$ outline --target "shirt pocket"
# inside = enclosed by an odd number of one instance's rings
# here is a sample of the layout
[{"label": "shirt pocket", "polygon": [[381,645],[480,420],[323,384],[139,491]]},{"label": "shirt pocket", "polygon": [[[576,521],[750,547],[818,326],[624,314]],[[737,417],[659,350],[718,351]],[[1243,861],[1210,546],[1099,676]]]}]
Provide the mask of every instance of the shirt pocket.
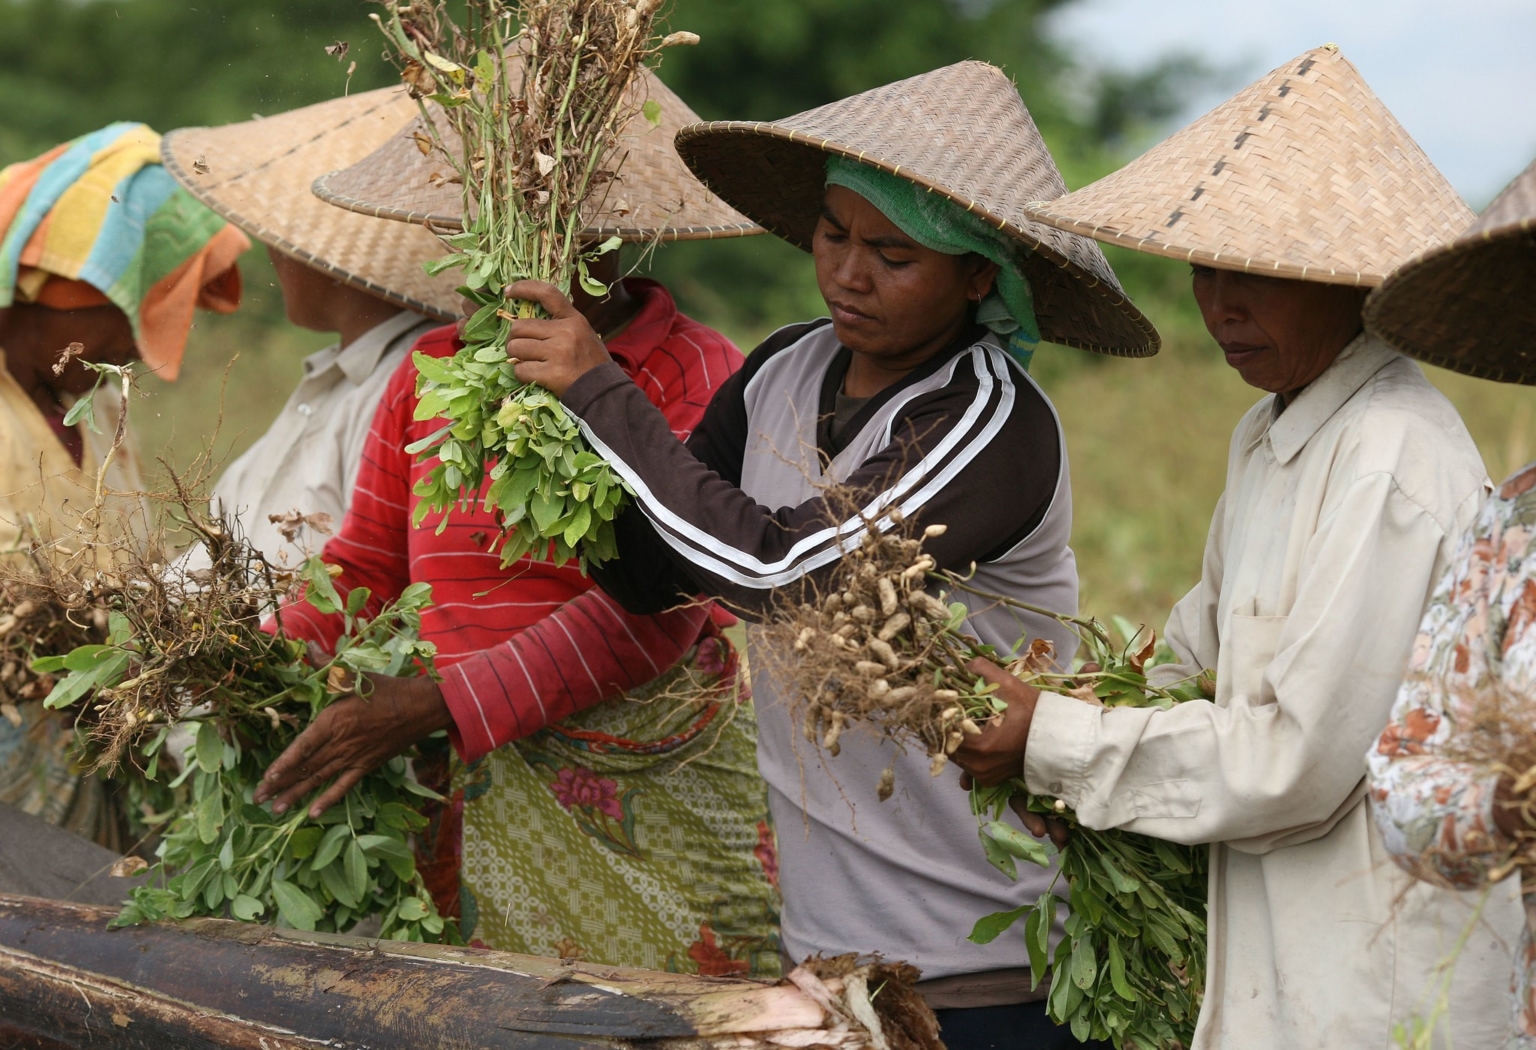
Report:
[{"label": "shirt pocket", "polygon": [[1273,703],[1275,698],[1264,677],[1274,659],[1288,617],[1282,615],[1264,616],[1235,614],[1231,615],[1228,634],[1222,641],[1218,664],[1218,700],[1224,707],[1233,696],[1245,696],[1252,704]]}]

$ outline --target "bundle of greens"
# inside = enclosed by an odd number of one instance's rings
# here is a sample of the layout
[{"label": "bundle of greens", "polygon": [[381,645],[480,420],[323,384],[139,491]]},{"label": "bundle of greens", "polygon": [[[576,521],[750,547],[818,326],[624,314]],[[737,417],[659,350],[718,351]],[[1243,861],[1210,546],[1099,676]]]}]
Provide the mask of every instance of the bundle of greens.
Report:
[{"label": "bundle of greens", "polygon": [[589,275],[589,263],[620,246],[617,236],[595,245],[583,241],[585,218],[599,211],[623,161],[613,153],[620,133],[639,108],[654,123],[660,110],[654,102],[636,102],[634,89],[643,66],[666,46],[698,39],[682,32],[658,40],[652,29],[661,0],[467,0],[461,25],[449,18],[447,0],[411,0],[378,20],[401,67],[402,79],[420,103],[424,127],[417,145],[444,158],[462,185],[464,229],[443,238],[453,253],[428,267],[435,272],[463,268],[465,296],[479,306],[463,330],[464,347],[450,359],[418,356],[418,419],[447,419],[447,424],[409,450],[439,461],[417,485],[417,523],[432,510],[447,516],[454,504],[482,498],[503,524],[502,563],[551,548],[555,560],[603,561],[615,553],[611,522],[626,496],[623,482],[585,443],[576,424],[551,393],[519,382],[506,352],[510,322],[543,315],[534,303],[504,301],[501,289],[518,280],[545,281],[569,293],[574,282],[596,297],[608,290]]},{"label": "bundle of greens", "polygon": [[[1157,646],[1133,630],[1121,646],[1097,620],[1065,616],[976,589],[958,574],[936,572],[934,559],[922,551],[923,540],[943,534],[944,525],[932,525],[919,537],[905,534],[900,514],[888,513],[892,529],[868,528],[861,543],[844,557],[826,589],[800,595],[777,611],[768,628],[779,674],[796,687],[805,738],[836,756],[842,733],[862,726],[900,744],[922,746],[937,776],[964,739],[1007,710],[995,687],[966,667],[982,656],[1036,687],[1104,706],[1166,706],[1214,692],[1209,675],[1168,688],[1151,687],[1145,673]],[[1062,800],[1033,795],[1018,778],[1000,787],[972,791],[982,845],[991,863],[1014,878],[1018,859],[1049,866],[1052,850],[1000,819],[1012,800],[1022,797],[1029,810],[1067,821],[1072,833],[1058,860],[1069,890],[1065,902],[1052,891],[1030,906],[980,919],[971,935],[978,944],[993,940],[1026,914],[1025,935],[1034,975],[1052,979],[1047,1013],[1081,1039],[1110,1039],[1119,1047],[1170,1050],[1190,1044],[1204,982],[1206,848],[1177,845],[1118,830],[1099,831],[1078,825]],[[1072,673],[1055,666],[1050,642],[1034,639],[1020,655],[1004,654],[962,632],[969,610],[965,602],[943,603],[930,590],[965,592],[982,601],[1053,618],[1073,628],[1082,642],[1084,666]],[[1066,936],[1051,955],[1049,938],[1060,903],[1067,904]],[[885,770],[877,790],[882,801],[892,794],[894,769]]]},{"label": "bundle of greens", "polygon": [[[3,567],[6,592],[29,594],[33,609],[60,608],[64,622],[101,623],[96,641],[66,631],[28,639],[29,673],[53,684],[42,704],[72,712],[81,742],[80,763],[138,786],[137,796],[157,798],[166,809],[157,819],[163,837],[149,881],[134,891],[118,922],[201,915],[280,921],[296,929],[344,931],[367,916],[382,916],[383,937],[434,941],[453,934],[423,886],[407,836],[425,825],[420,800],[437,797],[409,779],[404,757],[369,776],[323,817],[313,821],[302,806],[280,817],[252,800],[263,771],[325,706],[342,696],[366,691],[365,672],[396,675],[430,671],[433,646],[417,639],[421,610],[431,598],[426,585],[412,586],[371,621],[360,616],[369,595],[361,588],[341,599],[327,567],[313,557],[295,572],[274,567],[233,531],[232,523],[207,517],[200,501],[183,492],[177,511],[207,557],[204,569],[161,564],[137,552],[129,541],[92,559],[111,568],[77,575],[44,574],[10,562]],[[344,616],[347,630],[333,657],[310,652],[303,643],[261,628],[263,618],[299,585],[316,609]],[[178,733],[190,742],[183,769],[168,754]]]}]

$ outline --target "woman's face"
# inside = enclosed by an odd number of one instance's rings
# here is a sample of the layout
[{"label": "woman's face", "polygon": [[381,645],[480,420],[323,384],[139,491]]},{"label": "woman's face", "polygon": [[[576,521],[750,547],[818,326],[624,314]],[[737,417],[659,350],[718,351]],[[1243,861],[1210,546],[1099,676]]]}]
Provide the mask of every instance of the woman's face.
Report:
[{"label": "woman's face", "polygon": [[1343,349],[1361,331],[1361,311],[1368,290],[1194,266],[1192,280],[1193,293],[1209,332],[1223,350],[1227,361],[1251,385],[1289,399],[1323,373]]},{"label": "woman's face", "polygon": [[71,358],[58,375],[53,370],[68,345],[79,342],[84,348],[80,356],[87,361],[121,366],[137,359],[138,355],[131,324],[125,313],[113,304],[70,310],[57,310],[33,304],[18,304],[6,311],[6,334],[3,340],[12,371],[31,368],[30,382],[58,393],[83,394],[95,385],[98,375]]},{"label": "woman's face", "polygon": [[820,291],[830,311],[836,335],[844,347],[890,364],[915,367],[953,337],[966,318],[969,305],[989,293],[997,266],[977,255],[949,256],[915,243],[869,201],[845,186],[831,186],[826,189],[823,211],[815,229],[812,249]]}]

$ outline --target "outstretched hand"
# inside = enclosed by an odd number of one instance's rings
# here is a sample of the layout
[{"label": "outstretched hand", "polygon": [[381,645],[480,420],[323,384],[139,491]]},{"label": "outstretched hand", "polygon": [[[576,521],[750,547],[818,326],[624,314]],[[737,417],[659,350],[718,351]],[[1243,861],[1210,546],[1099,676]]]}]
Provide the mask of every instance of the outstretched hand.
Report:
[{"label": "outstretched hand", "polygon": [[575,305],[553,285],[536,281],[521,281],[507,286],[504,293],[507,299],[530,301],[542,306],[550,317],[515,320],[509,327],[507,355],[514,363],[514,373],[520,381],[539,384],[561,398],[574,382],[588,371],[610,361],[610,356],[601,339]]},{"label": "outstretched hand", "polygon": [[355,695],[339,699],[324,709],[267,770],[254,795],[258,805],[274,798],[273,813],[282,814],[293,804],[325,786],[308,811],[315,818],[342,799],[364,776],[436,731],[452,726],[451,715],[438,685],[428,677],[400,678],[368,676],[369,691],[366,698]]}]

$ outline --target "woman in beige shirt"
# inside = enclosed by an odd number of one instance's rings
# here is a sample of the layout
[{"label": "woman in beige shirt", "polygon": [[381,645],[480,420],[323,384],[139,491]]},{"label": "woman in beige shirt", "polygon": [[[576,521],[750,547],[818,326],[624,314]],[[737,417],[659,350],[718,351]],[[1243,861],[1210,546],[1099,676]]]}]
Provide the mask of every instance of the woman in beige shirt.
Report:
[{"label": "woman in beige shirt", "polygon": [[[400,86],[330,100],[265,118],[220,127],[179,129],[165,135],[162,152],[167,169],[194,196],[264,245],[274,264],[289,322],[308,330],[336,333],[339,341],[305,358],[298,384],[266,432],[226,467],[213,492],[223,512],[238,517],[243,533],[272,563],[294,565],[323,545],[325,537],[312,531],[290,540],[271,519],[295,512],[340,524],[349,506],[370,425],[389,379],[419,337],[459,313],[456,273],[428,276],[423,265],[446,254],[441,242],[422,225],[352,212],[327,204],[310,191],[315,179],[368,157],[417,115],[417,106]],[[196,549],[189,553],[189,564],[206,556]]]},{"label": "woman in beige shirt", "polygon": [[[1345,59],[1330,45],[1292,60],[1116,174],[1030,212],[1058,227],[1193,263],[1193,291],[1209,331],[1245,381],[1269,393],[1240,421],[1231,442],[1226,490],[1214,513],[1199,584],[1173,609],[1166,635],[1179,660],[1154,672],[1163,684],[1215,668],[1218,696],[1164,710],[1102,709],[1003,678],[1009,716],[959,761],[987,784],[1022,773],[1031,791],[1064,800],[1090,828],[1120,827],[1177,842],[1211,843],[1208,977],[1195,1047],[1383,1047],[1392,1043],[1394,1025],[1430,1008],[1438,968],[1471,918],[1474,901],[1412,881],[1390,863],[1365,800],[1363,751],[1385,722],[1431,587],[1487,489],[1482,462],[1458,415],[1415,365],[1361,327],[1364,293],[1404,259],[1464,229],[1471,214]],[[1503,1046],[1509,1028],[1503,1002],[1520,912],[1511,894],[1490,902],[1456,970],[1448,1029],[1461,1050]]]}]

